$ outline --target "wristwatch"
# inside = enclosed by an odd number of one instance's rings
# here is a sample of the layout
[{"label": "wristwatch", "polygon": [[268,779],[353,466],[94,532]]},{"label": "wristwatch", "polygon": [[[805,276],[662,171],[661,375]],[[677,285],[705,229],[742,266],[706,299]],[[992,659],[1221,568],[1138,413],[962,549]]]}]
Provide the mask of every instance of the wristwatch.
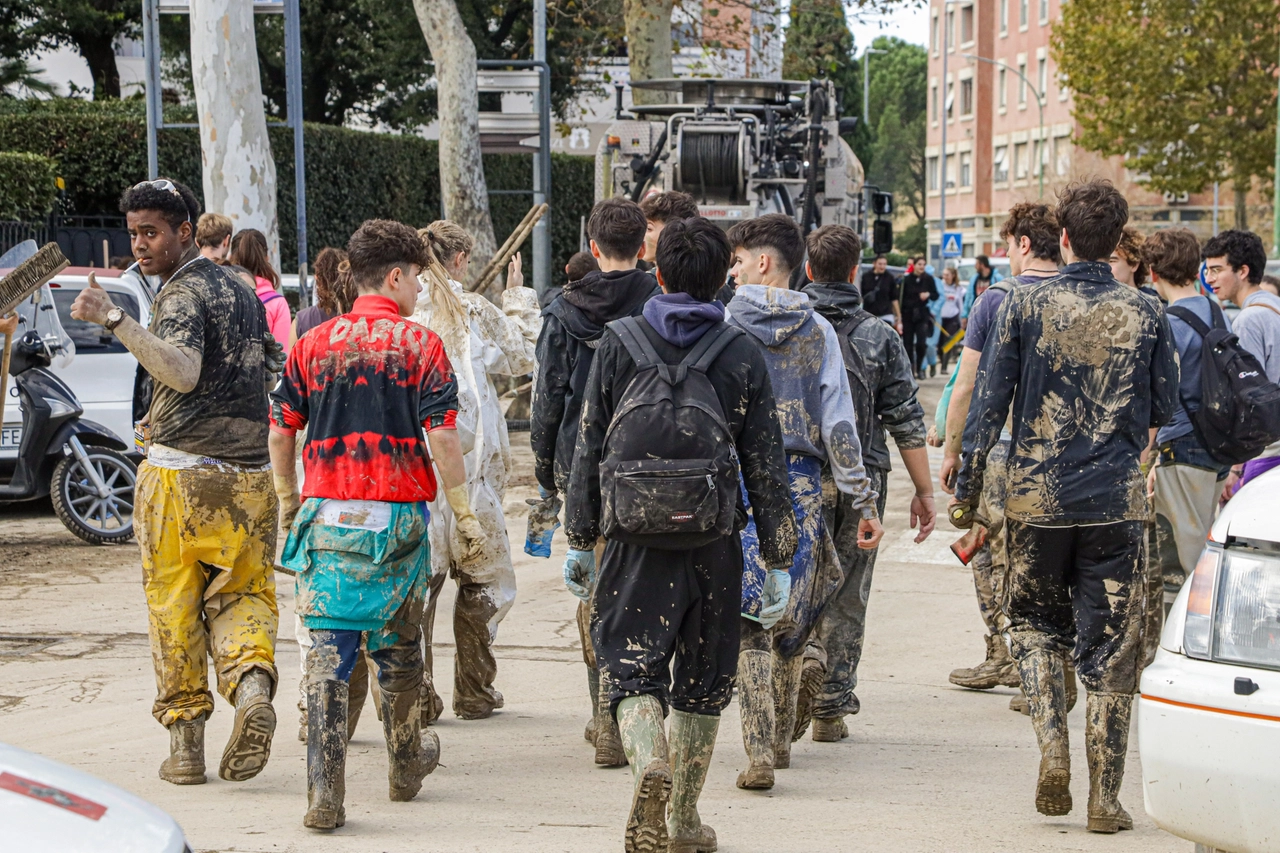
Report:
[{"label": "wristwatch", "polygon": [[112,331],[125,319],[126,315],[123,309],[117,306],[112,309],[107,313],[104,328],[108,331]]}]

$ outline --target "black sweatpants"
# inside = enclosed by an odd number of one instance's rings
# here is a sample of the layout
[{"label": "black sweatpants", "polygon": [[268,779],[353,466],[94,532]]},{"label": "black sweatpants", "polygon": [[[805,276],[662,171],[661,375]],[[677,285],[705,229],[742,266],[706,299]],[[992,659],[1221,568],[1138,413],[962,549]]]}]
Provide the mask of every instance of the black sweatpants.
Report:
[{"label": "black sweatpants", "polygon": [[959,352],[963,345],[963,341],[958,342],[949,352],[943,349],[947,341],[960,329],[960,316],[955,317],[943,318],[940,322],[942,329],[938,345],[938,355],[940,362],[940,369],[945,372],[952,358],[958,358]]},{"label": "black sweatpants", "polygon": [[924,317],[912,320],[904,317],[904,324],[903,343],[916,375],[920,372],[928,347],[928,340],[932,333],[932,315],[926,314]]},{"label": "black sweatpants", "polygon": [[[591,621],[591,634],[602,681],[610,686],[610,705],[613,710],[623,698],[651,694],[664,705],[687,713],[718,715],[731,699],[739,652],[743,562],[741,539],[736,533],[696,549],[680,551],[655,549],[609,540],[599,571]],[[674,680],[670,669],[674,657]]]},{"label": "black sweatpants", "polygon": [[1077,673],[1088,692],[1132,693],[1137,685],[1144,613],[1144,578],[1141,566],[1145,528],[1142,521],[1063,527],[1036,526],[1006,518],[1008,565],[1006,608],[1013,657],[1018,660],[1037,650],[1074,653]]}]

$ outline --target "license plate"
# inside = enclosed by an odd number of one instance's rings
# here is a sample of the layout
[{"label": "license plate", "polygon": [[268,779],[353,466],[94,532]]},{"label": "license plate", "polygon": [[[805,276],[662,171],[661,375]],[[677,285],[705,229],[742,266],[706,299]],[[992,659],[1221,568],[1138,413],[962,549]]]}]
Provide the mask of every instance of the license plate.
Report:
[{"label": "license plate", "polygon": [[12,449],[16,450],[20,448],[24,428],[21,425],[7,426],[0,427],[0,449]]}]

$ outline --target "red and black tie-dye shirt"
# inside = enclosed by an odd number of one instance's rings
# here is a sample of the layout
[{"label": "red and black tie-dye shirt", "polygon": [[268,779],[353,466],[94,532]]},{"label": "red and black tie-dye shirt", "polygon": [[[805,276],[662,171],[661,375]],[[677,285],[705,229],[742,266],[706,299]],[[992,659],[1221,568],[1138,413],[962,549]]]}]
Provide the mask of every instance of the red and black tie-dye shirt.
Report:
[{"label": "red and black tie-dye shirt", "polygon": [[379,295],[364,295],[356,299],[352,311],[319,325],[298,341],[290,353],[282,380],[271,395],[271,429],[288,435],[307,427],[303,458],[305,477],[303,497],[398,502],[430,501],[435,497],[436,487],[423,430],[454,429],[458,402],[456,380],[440,339],[426,328],[400,316],[393,300]]}]

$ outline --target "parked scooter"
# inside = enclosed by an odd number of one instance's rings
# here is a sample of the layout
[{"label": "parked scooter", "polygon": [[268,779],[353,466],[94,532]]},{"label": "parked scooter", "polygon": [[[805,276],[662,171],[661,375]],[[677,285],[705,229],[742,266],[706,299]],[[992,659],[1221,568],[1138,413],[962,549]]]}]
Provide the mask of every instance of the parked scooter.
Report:
[{"label": "parked scooter", "polygon": [[[136,466],[123,453],[130,449],[106,427],[81,417],[84,411],[72,390],[48,368],[56,363],[61,366],[74,358],[74,344],[61,326],[50,290],[47,285],[18,307],[20,319],[12,350],[9,413],[15,398],[22,415],[21,425],[6,423],[0,426],[0,473],[12,465],[7,485],[0,485],[0,503],[28,500],[50,495],[58,517],[73,534],[92,545],[124,542],[133,537],[133,509]],[[17,449],[16,459],[5,451]]]}]

